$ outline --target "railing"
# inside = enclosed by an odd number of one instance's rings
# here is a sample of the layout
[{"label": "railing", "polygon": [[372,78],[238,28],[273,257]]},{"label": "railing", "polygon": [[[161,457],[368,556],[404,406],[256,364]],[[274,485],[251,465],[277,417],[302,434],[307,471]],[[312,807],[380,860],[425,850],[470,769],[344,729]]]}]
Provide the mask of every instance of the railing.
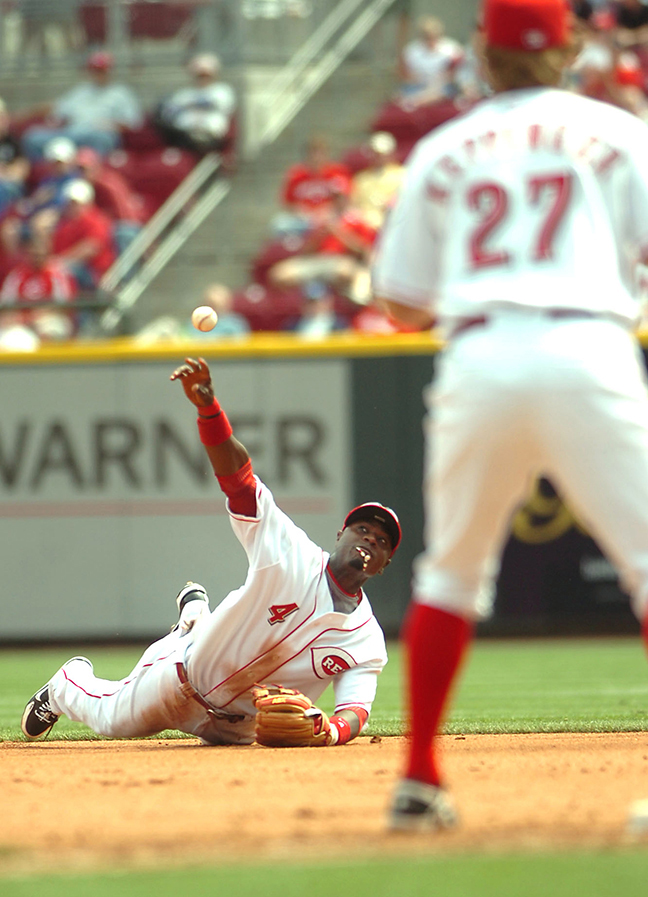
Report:
[{"label": "railing", "polygon": [[116,331],[122,319],[146,288],[197,228],[228,194],[231,188],[230,181],[220,178],[221,158],[217,153],[209,153],[184,180],[151,219],[140,233],[104,276],[100,285],[100,293],[115,296],[112,305],[100,318],[100,329],[104,334]]},{"label": "railing", "polygon": [[246,152],[249,158],[257,156],[263,147],[273,142],[312,96],[325,82],[371,30],[396,0],[343,0],[333,7],[318,29],[296,52],[285,67],[268,83],[267,87],[259,89],[255,95],[248,98],[248,111]]}]

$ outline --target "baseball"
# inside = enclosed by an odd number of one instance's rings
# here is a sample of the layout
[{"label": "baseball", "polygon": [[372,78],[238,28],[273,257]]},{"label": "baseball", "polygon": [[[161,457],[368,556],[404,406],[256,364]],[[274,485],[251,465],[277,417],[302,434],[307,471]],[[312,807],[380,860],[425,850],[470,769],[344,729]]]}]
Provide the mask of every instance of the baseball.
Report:
[{"label": "baseball", "polygon": [[204,332],[211,331],[216,325],[218,320],[218,316],[215,310],[209,306],[200,306],[195,309],[191,316],[191,320],[194,327],[198,330]]}]

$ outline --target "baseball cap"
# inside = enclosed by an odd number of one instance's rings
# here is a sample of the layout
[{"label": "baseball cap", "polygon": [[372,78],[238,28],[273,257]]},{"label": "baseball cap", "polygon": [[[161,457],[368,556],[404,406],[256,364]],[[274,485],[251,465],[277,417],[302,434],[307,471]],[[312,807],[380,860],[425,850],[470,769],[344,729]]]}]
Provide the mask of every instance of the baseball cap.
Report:
[{"label": "baseball cap", "polygon": [[93,201],[94,197],[94,190],[91,184],[84,180],[80,179],[74,179],[65,184],[62,192],[65,200],[72,200],[84,205]]},{"label": "baseball cap", "polygon": [[483,0],[483,27],[487,45],[506,49],[538,52],[554,47],[565,46],[568,42],[571,30],[572,14],[567,0]]},{"label": "baseball cap", "polygon": [[102,70],[106,70],[111,69],[114,65],[114,58],[112,54],[106,51],[98,51],[91,53],[87,60],[86,65],[87,69]]},{"label": "baseball cap", "polygon": [[45,146],[43,152],[44,158],[49,161],[69,162],[75,157],[77,150],[76,146],[68,137],[56,137],[49,141]]},{"label": "baseball cap", "polygon": [[366,502],[354,508],[350,511],[345,519],[343,528],[347,528],[350,524],[359,520],[376,520],[381,523],[391,539],[392,545],[392,554],[395,552],[401,540],[402,534],[400,523],[397,515],[393,510],[377,502]]}]

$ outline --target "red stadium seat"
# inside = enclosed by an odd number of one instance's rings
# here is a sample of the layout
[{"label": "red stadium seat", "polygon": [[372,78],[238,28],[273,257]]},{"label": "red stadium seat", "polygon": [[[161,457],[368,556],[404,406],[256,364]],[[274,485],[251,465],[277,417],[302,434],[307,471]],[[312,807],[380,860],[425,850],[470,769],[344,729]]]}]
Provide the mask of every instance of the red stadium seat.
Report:
[{"label": "red stadium seat", "polygon": [[162,205],[195,166],[197,162],[197,156],[193,153],[175,148],[166,147],[144,152],[117,150],[110,154],[106,161],[109,166],[122,173],[134,191],[144,198],[149,217]]},{"label": "red stadium seat", "polygon": [[[187,2],[181,3],[151,2],[132,2],[125,7],[127,18],[127,29],[131,38],[167,39],[176,37],[186,24],[191,20],[195,7],[203,4],[199,2],[191,3]],[[108,35],[107,18],[107,7],[105,3],[83,3],[79,11],[80,19],[89,44],[105,44]]]},{"label": "red stadium seat", "polygon": [[[269,287],[256,282],[235,293],[234,298],[233,310],[247,318],[253,331],[279,331],[293,328],[301,315],[305,302],[302,291],[298,288],[280,289]],[[345,297],[336,295],[334,307],[335,313],[349,323],[358,312],[358,306]]]},{"label": "red stadium seat", "polygon": [[122,131],[122,149],[129,150],[140,152],[153,150],[163,148],[165,144],[163,137],[151,121],[147,119],[140,128],[132,129],[126,129]]},{"label": "red stadium seat", "polygon": [[364,144],[350,148],[339,160],[350,170],[352,176],[366,169],[371,163],[372,159],[370,149]]},{"label": "red stadium seat", "polygon": [[259,283],[252,283],[243,290],[237,292],[234,297],[233,310],[247,318],[253,331],[273,331],[284,330],[292,325],[300,316],[303,304],[303,298],[300,289],[283,290],[271,289]]},{"label": "red stadium seat", "polygon": [[424,105],[411,110],[403,108],[400,104],[390,101],[381,108],[371,124],[371,131],[387,131],[395,137],[399,147],[403,146],[411,149],[415,142],[437,127],[461,113],[465,108],[452,100],[442,100],[437,102]]},{"label": "red stadium seat", "polygon": [[270,268],[277,263],[296,254],[304,243],[303,238],[294,236],[278,240],[274,240],[264,244],[252,261],[251,276],[254,283],[267,286],[267,278]]}]

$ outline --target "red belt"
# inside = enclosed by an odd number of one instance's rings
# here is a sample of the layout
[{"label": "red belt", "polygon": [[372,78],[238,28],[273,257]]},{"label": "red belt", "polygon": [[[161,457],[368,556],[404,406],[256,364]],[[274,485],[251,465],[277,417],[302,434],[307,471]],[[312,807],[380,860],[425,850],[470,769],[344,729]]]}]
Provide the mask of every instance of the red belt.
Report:
[{"label": "red belt", "polygon": [[[606,315],[601,315],[594,312],[583,309],[557,308],[549,308],[545,309],[534,309],[534,311],[539,311],[543,317],[554,319],[584,318],[585,319],[606,319]],[[487,325],[492,319],[485,315],[481,315],[460,320],[449,333],[448,340],[452,339],[472,328]]]},{"label": "red belt", "polygon": [[190,697],[199,703],[207,711],[209,715],[220,720],[227,720],[230,722],[239,722],[245,719],[245,716],[240,714],[231,714],[220,711],[211,706],[193,686],[189,680],[183,662],[177,662],[176,667],[178,677],[181,683],[181,691],[188,697]]},{"label": "red belt", "polygon": [[213,709],[203,697],[195,689],[188,679],[184,665],[182,662],[176,663],[176,668],[179,680],[182,684],[182,690],[185,695],[194,699],[202,706],[209,711],[213,711]]}]

